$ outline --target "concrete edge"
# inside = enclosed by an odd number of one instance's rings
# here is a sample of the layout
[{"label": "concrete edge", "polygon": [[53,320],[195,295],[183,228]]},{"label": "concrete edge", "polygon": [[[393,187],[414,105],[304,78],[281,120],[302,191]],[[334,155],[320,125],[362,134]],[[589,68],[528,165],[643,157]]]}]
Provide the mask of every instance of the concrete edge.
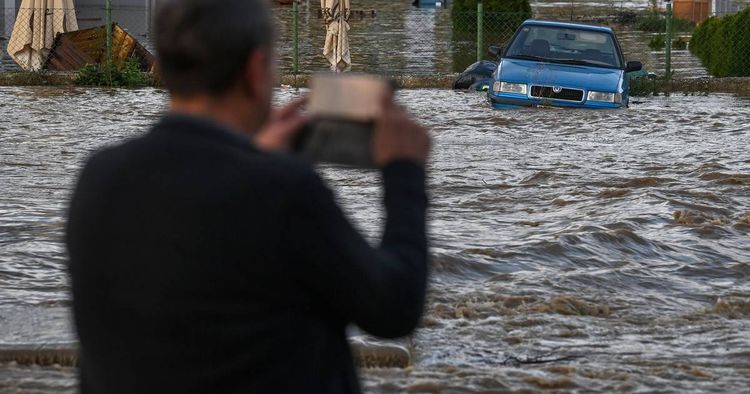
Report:
[{"label": "concrete edge", "polygon": [[0,86],[6,87],[11,86],[73,86],[77,75],[75,72],[44,72],[40,73],[28,72],[6,72],[4,73],[0,73]]},{"label": "concrete edge", "polygon": [[[0,346],[0,364],[11,363],[26,366],[35,366],[48,367],[52,366],[75,367],[78,362],[78,344],[67,344],[65,345],[24,345]],[[355,363],[359,368],[406,368],[412,365],[412,355],[406,346],[394,343],[376,343],[352,340],[350,345]]]},{"label": "concrete edge", "polygon": [[[399,89],[451,89],[454,81],[458,78],[459,74],[437,74],[433,75],[382,75],[382,77],[392,80]],[[304,88],[308,86],[312,74],[302,74],[298,75],[282,75],[280,78],[280,85],[293,87]]]},{"label": "concrete edge", "polygon": [[750,77],[728,77],[724,78],[703,78],[681,79],[673,79],[669,82],[662,79],[653,80],[643,79],[638,80],[640,84],[652,87],[653,93],[676,93],[697,94],[724,93],[735,94],[743,96],[750,96]]},{"label": "concrete edge", "polygon": [[[643,82],[653,85],[654,90],[659,93],[726,93],[750,96],[750,76],[741,78],[697,78],[693,79],[677,78],[671,81],[657,80]],[[22,72],[11,72],[9,73],[0,73],[0,86],[73,86],[77,73],[73,72],[44,72],[40,73]],[[440,75],[412,75],[384,76],[393,80],[400,89],[451,89],[453,82],[459,74],[442,74]],[[311,76],[310,74],[290,75],[281,75],[276,86],[303,88],[307,87]]]},{"label": "concrete edge", "polygon": [[36,345],[19,345],[15,346],[6,346],[0,347],[0,363],[15,363],[23,365],[51,366],[55,365],[71,367],[77,365],[78,355],[78,350],[77,345],[62,345],[58,346]]}]

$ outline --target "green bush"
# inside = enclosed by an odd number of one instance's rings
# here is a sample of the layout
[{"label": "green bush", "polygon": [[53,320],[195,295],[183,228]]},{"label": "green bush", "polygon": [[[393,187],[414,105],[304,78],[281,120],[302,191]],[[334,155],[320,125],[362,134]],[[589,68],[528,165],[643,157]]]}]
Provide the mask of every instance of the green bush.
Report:
[{"label": "green bush", "polygon": [[677,50],[683,50],[687,49],[687,44],[689,43],[682,38],[683,37],[679,37],[675,40],[673,40],[672,45],[672,49]]},{"label": "green bush", "polygon": [[700,24],[693,34],[690,43],[690,48],[691,52],[701,59],[705,65],[711,63],[712,55],[711,47],[707,45],[709,38],[714,35],[719,23],[719,19],[713,17]]},{"label": "green bush", "polygon": [[[485,45],[505,45],[509,41],[513,34],[523,21],[532,17],[532,13],[529,0],[483,0],[483,36]],[[452,43],[458,50],[454,52],[453,61],[455,70],[460,71],[476,60],[477,18],[477,0],[455,0],[452,7],[451,16],[453,28]]]},{"label": "green bush", "polygon": [[[646,14],[648,15],[637,17],[633,28],[638,31],[655,32],[666,32],[666,18],[661,15],[653,13]],[[695,30],[695,25],[692,21],[684,19],[674,18],[673,17],[672,26],[673,31],[678,32],[689,32]]]},{"label": "green bush", "polygon": [[[485,32],[510,31],[511,35],[524,20],[531,18],[532,14],[531,8],[529,0],[483,0],[483,7],[484,16],[483,21]],[[469,33],[475,33],[477,28],[477,0],[457,0],[453,3],[451,15],[455,32],[460,33],[464,32]]]},{"label": "green bush", "polygon": [[735,23],[734,28],[734,37],[733,42],[735,42],[735,55],[733,65],[734,65],[733,74],[735,75],[750,76],[750,7],[748,7],[740,14]]},{"label": "green bush", "polygon": [[639,78],[635,78],[630,80],[629,93],[631,97],[641,97],[645,96],[658,95],[658,91],[662,90],[662,85],[664,84],[664,80],[653,79],[645,77],[641,77]]},{"label": "green bush", "polygon": [[720,18],[713,17],[702,23],[697,27],[690,42],[690,51],[700,59],[711,75],[719,77],[736,76],[750,76],[750,8],[746,8],[745,11]]},{"label": "green bush", "polygon": [[663,49],[666,45],[665,42],[665,38],[663,34],[659,34],[657,35],[652,37],[649,42],[648,45],[652,50],[659,50]]},{"label": "green bush", "polygon": [[[529,0],[483,0],[483,8],[485,12],[508,13],[525,13],[531,16],[531,8]],[[453,13],[462,12],[476,12],[478,0],[456,0],[453,2],[452,11]]]},{"label": "green bush", "polygon": [[152,85],[151,80],[141,70],[140,62],[135,58],[130,58],[121,64],[120,66],[103,64],[90,64],[81,68],[75,81],[75,85],[86,86],[95,86],[126,87],[131,88],[148,86]]}]

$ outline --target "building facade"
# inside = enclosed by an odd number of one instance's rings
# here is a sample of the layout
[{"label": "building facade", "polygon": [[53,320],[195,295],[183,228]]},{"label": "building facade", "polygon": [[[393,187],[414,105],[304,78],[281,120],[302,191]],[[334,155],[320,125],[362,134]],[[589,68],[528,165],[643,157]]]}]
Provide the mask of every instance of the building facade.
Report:
[{"label": "building facade", "polygon": [[738,12],[742,10],[750,5],[750,1],[744,0],[713,0],[712,9],[712,15],[717,16],[722,16],[733,13]]}]

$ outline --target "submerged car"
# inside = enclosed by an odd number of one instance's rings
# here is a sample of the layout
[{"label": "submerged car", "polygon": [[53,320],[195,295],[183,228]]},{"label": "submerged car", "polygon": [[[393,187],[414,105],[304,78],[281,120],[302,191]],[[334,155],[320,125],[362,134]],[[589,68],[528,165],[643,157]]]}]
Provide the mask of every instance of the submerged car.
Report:
[{"label": "submerged car", "polygon": [[564,107],[609,108],[627,107],[629,83],[628,73],[641,70],[642,64],[636,61],[625,62],[620,46],[612,29],[608,27],[573,23],[532,20],[527,20],[518,28],[506,49],[491,46],[490,51],[501,59],[493,76],[493,82],[488,91],[488,97],[493,106],[497,108],[538,106],[542,105]]}]

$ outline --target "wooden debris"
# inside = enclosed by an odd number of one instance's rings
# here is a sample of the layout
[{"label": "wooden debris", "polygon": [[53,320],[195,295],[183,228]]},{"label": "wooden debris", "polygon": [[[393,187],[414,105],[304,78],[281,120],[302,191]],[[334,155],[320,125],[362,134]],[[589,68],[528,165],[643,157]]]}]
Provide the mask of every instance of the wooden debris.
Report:
[{"label": "wooden debris", "polygon": [[[106,63],[106,26],[101,26],[88,29],[81,30],[58,34],[45,64],[44,69],[55,71],[76,71],[86,65]],[[117,24],[113,24],[112,35],[113,60],[116,65],[121,64],[128,59],[137,58],[143,72],[153,72],[156,60],[154,56],[131,35],[124,30]]]}]

